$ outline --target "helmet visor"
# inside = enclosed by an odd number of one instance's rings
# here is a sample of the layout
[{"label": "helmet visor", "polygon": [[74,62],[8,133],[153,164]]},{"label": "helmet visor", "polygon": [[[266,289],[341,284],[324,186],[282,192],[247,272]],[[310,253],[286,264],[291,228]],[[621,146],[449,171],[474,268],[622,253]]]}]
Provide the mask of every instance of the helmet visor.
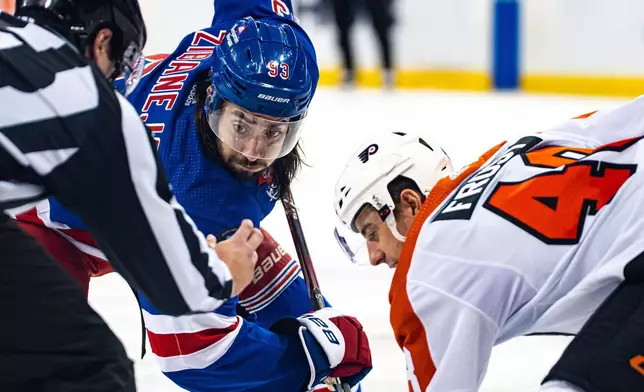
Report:
[{"label": "helmet visor", "polygon": [[[377,232],[378,228],[367,228],[367,225],[373,225],[373,220],[362,228],[363,232],[359,233],[355,224],[361,213],[360,210],[349,224],[339,221],[334,231],[334,235],[340,247],[349,260],[353,263],[359,265],[378,265],[382,260],[375,260],[372,264],[372,258],[368,246],[368,239],[374,235],[373,230]],[[394,207],[383,203],[378,203],[379,210],[373,205],[368,205],[380,219],[378,225],[386,224],[392,235],[399,241],[404,242],[407,238],[399,233],[393,210]],[[374,251],[377,251],[380,246],[378,240],[374,239]],[[377,257],[381,258],[383,252],[376,252]]]},{"label": "helmet visor", "polygon": [[206,102],[206,116],[211,129],[222,142],[235,151],[250,159],[258,159],[273,160],[284,156],[291,152],[299,140],[305,115],[294,118],[280,118],[264,116],[250,112],[238,106],[226,101],[219,105],[215,105],[213,96],[209,96]]},{"label": "helmet visor", "polygon": [[340,247],[347,258],[354,264],[362,266],[370,266],[370,261],[366,241],[361,235],[354,232],[342,224],[338,224],[334,230],[334,236]]}]

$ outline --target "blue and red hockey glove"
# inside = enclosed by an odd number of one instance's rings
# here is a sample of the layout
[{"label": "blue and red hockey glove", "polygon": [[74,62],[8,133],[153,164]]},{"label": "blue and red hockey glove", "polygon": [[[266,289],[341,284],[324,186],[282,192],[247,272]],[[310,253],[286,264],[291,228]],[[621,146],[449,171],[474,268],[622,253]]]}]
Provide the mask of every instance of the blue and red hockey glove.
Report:
[{"label": "blue and red hockey glove", "polygon": [[360,322],[355,317],[347,316],[332,308],[327,308],[296,318],[286,318],[275,323],[270,329],[276,333],[293,335],[297,334],[303,346],[311,371],[311,376],[307,387],[309,390],[314,386],[322,382],[328,377],[339,377],[343,382],[353,387],[367,375],[372,369],[372,359],[368,339]]}]

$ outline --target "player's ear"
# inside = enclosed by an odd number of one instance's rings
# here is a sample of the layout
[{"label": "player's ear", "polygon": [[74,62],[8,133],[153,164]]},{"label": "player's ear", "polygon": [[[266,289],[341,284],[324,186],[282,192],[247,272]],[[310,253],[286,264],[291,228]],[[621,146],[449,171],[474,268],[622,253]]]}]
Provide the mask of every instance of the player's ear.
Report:
[{"label": "player's ear", "polygon": [[111,42],[113,35],[112,29],[104,28],[98,31],[93,42],[89,43],[86,48],[86,57],[91,58],[104,75],[108,77],[114,73],[115,69],[115,63],[111,58]]},{"label": "player's ear", "polygon": [[402,203],[404,208],[410,208],[413,216],[417,214],[421,206],[422,202],[419,196],[414,190],[410,189],[405,189],[401,191],[400,196],[401,203]]},{"label": "player's ear", "polygon": [[108,28],[103,28],[97,32],[96,36],[93,42],[87,45],[86,52],[86,56],[92,59],[97,60],[103,58],[110,58],[110,47],[111,41],[113,34],[112,30]]}]

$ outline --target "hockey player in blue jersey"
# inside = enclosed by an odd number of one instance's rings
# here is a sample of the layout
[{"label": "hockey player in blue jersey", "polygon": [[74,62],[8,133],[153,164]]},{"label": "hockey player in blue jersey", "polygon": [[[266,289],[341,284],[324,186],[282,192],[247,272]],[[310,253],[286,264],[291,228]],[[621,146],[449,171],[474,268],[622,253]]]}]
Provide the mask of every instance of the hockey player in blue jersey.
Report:
[{"label": "hockey player in blue jersey", "polygon": [[[146,61],[143,77],[128,98],[137,109],[155,137],[160,157],[177,199],[202,232],[215,234],[221,240],[247,218],[258,226],[290,184],[301,163],[298,142],[307,111],[317,85],[318,73],[314,48],[306,33],[294,20],[290,0],[216,0],[213,26],[187,35],[172,54],[150,56]],[[152,353],[164,374],[184,389],[196,391],[299,391],[312,389],[328,376],[339,377],[354,386],[372,369],[367,338],[359,322],[330,308],[307,315],[312,310],[298,264],[264,231],[265,239],[259,250],[254,282],[239,297],[229,301],[214,313],[173,317],[161,314],[144,297],[140,298]],[[108,269],[104,256],[84,231],[82,222],[52,199],[18,218],[23,225],[30,225],[32,234],[83,284],[90,276],[103,274]],[[127,80],[120,80],[116,87],[128,89]],[[71,241],[77,251],[73,252],[67,247]]]}]

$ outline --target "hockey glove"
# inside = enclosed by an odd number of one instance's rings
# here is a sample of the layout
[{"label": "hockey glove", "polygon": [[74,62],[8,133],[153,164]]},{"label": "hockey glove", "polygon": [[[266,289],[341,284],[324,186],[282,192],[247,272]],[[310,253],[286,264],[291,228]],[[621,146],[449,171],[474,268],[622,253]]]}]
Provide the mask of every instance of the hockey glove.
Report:
[{"label": "hockey glove", "polygon": [[367,336],[361,324],[356,318],[344,315],[332,308],[327,308],[304,315],[298,318],[288,318],[280,320],[272,326],[271,330],[279,334],[297,334],[302,344],[311,369],[311,374],[307,389],[309,390],[314,386],[322,382],[328,377],[339,377],[342,381],[353,387],[371,371],[372,367],[371,353]]},{"label": "hockey glove", "polygon": [[[264,239],[257,249],[258,261],[255,266],[253,280],[242,292],[239,297],[239,304],[248,313],[253,314],[268,308],[273,302],[277,303],[268,313],[261,316],[265,319],[275,313],[274,321],[287,315],[298,315],[311,309],[306,292],[302,299],[296,298],[289,298],[289,295],[283,296],[287,289],[298,277],[301,270],[298,262],[292,258],[266,230],[261,229]],[[298,302],[303,302],[310,306],[303,309],[297,306]],[[273,324],[269,320],[268,325]]]}]

